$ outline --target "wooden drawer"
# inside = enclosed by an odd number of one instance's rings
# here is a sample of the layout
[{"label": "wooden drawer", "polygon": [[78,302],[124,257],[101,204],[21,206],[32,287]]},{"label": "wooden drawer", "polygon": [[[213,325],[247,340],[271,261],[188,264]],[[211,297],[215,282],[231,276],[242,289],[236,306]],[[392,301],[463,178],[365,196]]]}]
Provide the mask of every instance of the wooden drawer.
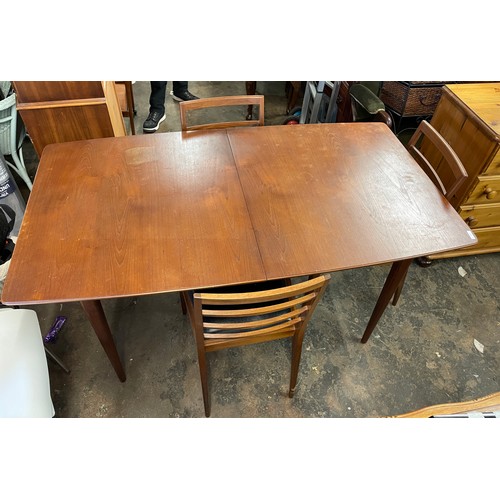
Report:
[{"label": "wooden drawer", "polygon": [[478,239],[478,243],[472,247],[470,247],[472,251],[479,253],[479,251],[483,250],[496,248],[500,247],[500,226],[496,226],[494,227],[482,228],[474,230],[475,235]]},{"label": "wooden drawer", "polygon": [[484,172],[487,175],[493,175],[497,176],[500,175],[500,150],[499,150],[493,159],[490,164]]},{"label": "wooden drawer", "polygon": [[465,222],[473,229],[495,226],[500,226],[500,203],[486,203],[488,204],[483,204],[460,207],[459,213]]},{"label": "wooden drawer", "polygon": [[496,203],[500,202],[500,175],[495,176],[478,176],[478,182],[464,204],[467,205],[472,205],[486,203]]}]

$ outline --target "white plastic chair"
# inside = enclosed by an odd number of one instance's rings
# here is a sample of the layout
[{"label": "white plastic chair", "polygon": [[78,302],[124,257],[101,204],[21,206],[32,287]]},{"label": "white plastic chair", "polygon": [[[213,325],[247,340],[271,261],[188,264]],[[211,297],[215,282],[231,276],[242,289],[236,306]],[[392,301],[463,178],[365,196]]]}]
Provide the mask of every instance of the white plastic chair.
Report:
[{"label": "white plastic chair", "polygon": [[13,417],[41,417],[52,418],[55,412],[50,394],[50,383],[46,356],[44,349],[41,331],[36,313],[32,310],[3,308],[0,312],[0,417],[6,418]]},{"label": "white plastic chair", "polygon": [[[32,183],[28,175],[24,162],[22,151],[22,146],[26,133],[23,122],[17,120],[16,96],[14,92],[4,99],[0,100],[0,152],[4,155],[10,155],[14,163],[5,160],[10,168],[14,169],[15,171],[22,179],[31,191],[32,189]],[[19,132],[17,129],[19,125]]]}]

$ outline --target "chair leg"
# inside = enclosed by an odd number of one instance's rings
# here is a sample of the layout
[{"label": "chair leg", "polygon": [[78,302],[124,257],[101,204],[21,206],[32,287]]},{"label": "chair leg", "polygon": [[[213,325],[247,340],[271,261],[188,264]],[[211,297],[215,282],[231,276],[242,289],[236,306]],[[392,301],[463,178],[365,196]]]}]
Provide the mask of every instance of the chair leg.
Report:
[{"label": "chair leg", "polygon": [[293,336],[292,341],[292,351],[291,370],[289,392],[289,397],[292,398],[295,393],[301,356],[304,332],[299,332]]},{"label": "chair leg", "polygon": [[130,122],[131,135],[135,135],[135,128],[134,119],[135,111],[134,107],[135,107],[133,94],[132,83],[130,82],[125,82],[126,94],[128,113],[128,115]]}]

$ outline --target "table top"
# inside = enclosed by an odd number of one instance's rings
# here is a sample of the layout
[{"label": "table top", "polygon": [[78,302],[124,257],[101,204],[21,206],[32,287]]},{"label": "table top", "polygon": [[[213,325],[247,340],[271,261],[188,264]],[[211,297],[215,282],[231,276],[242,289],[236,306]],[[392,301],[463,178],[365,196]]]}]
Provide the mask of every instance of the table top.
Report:
[{"label": "table top", "polygon": [[476,238],[384,123],[353,123],[261,127],[211,131],[179,132],[91,140],[47,145],[42,155],[1,299],[6,305],[85,300],[140,295],[311,274],[370,265],[440,252],[476,243]]},{"label": "table top", "polygon": [[44,148],[2,296],[3,302],[58,302],[138,295],[236,282],[266,280],[265,274],[225,131],[213,131],[183,140],[180,133],[130,136],[54,144]]},{"label": "table top", "polygon": [[437,249],[472,245],[478,240],[384,123],[340,123],[333,126],[314,124],[302,126],[262,127],[250,134],[241,129],[231,129],[228,133],[268,279],[286,276],[295,276],[360,267],[436,253]]}]

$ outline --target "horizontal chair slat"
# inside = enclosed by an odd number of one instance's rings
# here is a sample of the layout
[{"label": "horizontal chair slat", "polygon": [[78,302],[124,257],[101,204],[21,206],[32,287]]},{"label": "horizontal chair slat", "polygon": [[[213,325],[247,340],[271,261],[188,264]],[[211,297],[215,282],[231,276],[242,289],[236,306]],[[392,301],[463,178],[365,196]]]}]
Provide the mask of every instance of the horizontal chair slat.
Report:
[{"label": "horizontal chair slat", "polygon": [[223,339],[240,338],[253,337],[274,332],[278,332],[283,329],[289,329],[293,325],[301,322],[303,318],[299,317],[300,318],[295,318],[285,322],[280,325],[273,325],[273,326],[261,329],[244,332],[239,332],[211,333],[204,333],[204,337],[207,339]]},{"label": "horizontal chair slat", "polygon": [[245,322],[230,322],[218,323],[210,321],[211,322],[203,322],[204,328],[210,329],[229,330],[244,329],[246,330],[254,328],[259,328],[263,326],[275,324],[288,321],[308,311],[310,309],[306,306],[302,307],[302,308],[293,310],[288,313],[257,320]]},{"label": "horizontal chair slat", "polygon": [[235,127],[250,126],[253,124],[258,125],[259,122],[255,120],[244,120],[246,121],[228,122],[219,122],[210,124],[198,125],[193,125],[189,127],[189,130],[214,129],[227,128]]},{"label": "horizontal chair slat", "polygon": [[325,277],[321,276],[309,281],[308,286],[304,287],[302,283],[279,288],[275,290],[269,290],[258,292],[236,293],[222,293],[220,294],[208,292],[194,292],[194,299],[201,299],[204,304],[217,305],[222,304],[226,305],[239,304],[246,304],[258,302],[269,302],[281,299],[285,299],[298,293],[307,293],[318,289],[325,281]]},{"label": "horizontal chair slat", "polygon": [[[286,309],[290,309],[296,306],[313,300],[318,295],[315,293],[309,293],[299,298],[282,302],[278,304],[274,304],[269,306],[264,306],[252,308],[238,309],[202,309],[202,315],[207,316],[235,317],[248,316],[261,315],[275,312]],[[223,304],[218,302],[218,304],[223,305]]]}]

